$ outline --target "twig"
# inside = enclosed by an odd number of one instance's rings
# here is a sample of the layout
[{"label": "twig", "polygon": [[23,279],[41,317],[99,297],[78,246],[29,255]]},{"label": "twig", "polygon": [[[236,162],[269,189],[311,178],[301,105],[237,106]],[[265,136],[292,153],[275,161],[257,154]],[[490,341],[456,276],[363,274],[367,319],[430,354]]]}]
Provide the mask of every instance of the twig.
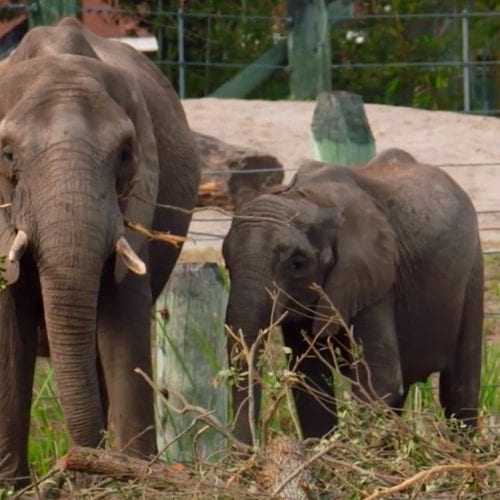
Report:
[{"label": "twig", "polygon": [[176,235],[169,233],[148,229],[140,224],[136,222],[131,221],[127,219],[124,219],[124,225],[128,228],[152,240],[160,241],[164,243],[172,245],[176,247],[183,243],[187,240],[187,237],[183,236]]},{"label": "twig", "polygon": [[256,351],[260,344],[263,335],[263,331],[261,331],[256,341],[252,344],[247,361],[248,365],[247,377],[248,381],[248,398],[247,402],[248,408],[248,419],[253,448],[256,449],[258,445],[257,441],[255,425],[255,395],[254,372],[255,370],[254,363]]},{"label": "twig", "polygon": [[4,203],[6,204],[1,204],[0,207],[0,209],[8,208],[12,206],[12,203]]},{"label": "twig", "polygon": [[497,489],[492,490],[479,494],[476,496],[476,500],[487,497],[494,498],[495,498],[495,495],[500,495],[500,488],[495,488]]},{"label": "twig", "polygon": [[[208,425],[204,425],[201,429],[198,430],[193,438],[192,447],[193,456],[196,457],[197,461],[200,461],[200,457],[198,455],[198,444],[199,440],[205,432],[206,432],[212,428]],[[213,410],[211,413],[215,412],[215,410]]]},{"label": "twig", "polygon": [[[154,426],[148,426],[143,430],[139,433],[131,438],[128,442],[123,445],[119,452],[124,453],[124,449],[125,449],[131,445],[134,441],[142,436],[148,432],[154,430]],[[101,445],[104,445],[106,438],[104,435],[101,441]]]},{"label": "twig", "polygon": [[396,493],[405,489],[417,482],[426,480],[429,476],[444,472],[465,470],[476,471],[492,468],[500,463],[500,455],[498,455],[496,459],[485,464],[481,465],[475,465],[463,463],[439,465],[432,467],[427,470],[421,471],[399,484],[395,486],[378,491],[364,498],[364,500],[373,500]]},{"label": "twig", "polygon": [[[289,372],[296,376],[294,377],[285,377],[285,391],[287,403],[291,418],[295,428],[299,441],[304,441],[304,435],[298,414],[297,410],[295,405],[291,387],[294,383],[293,378],[298,376],[293,372]],[[291,378],[292,382],[290,385],[290,380]]]},{"label": "twig", "polygon": [[21,499],[24,495],[26,493],[34,488],[37,490],[39,485],[48,479],[59,473],[59,471],[54,469],[50,471],[45,475],[36,481],[35,481],[24,488],[16,492],[12,498],[15,499]]},{"label": "twig", "polygon": [[385,474],[381,474],[368,469],[364,469],[352,462],[341,460],[329,456],[327,457],[323,457],[323,460],[333,465],[348,468],[352,470],[357,472],[362,475],[367,475],[377,480],[383,480],[390,483],[394,484],[398,483],[399,480],[394,477]]},{"label": "twig", "polygon": [[165,451],[171,446],[191,431],[198,422],[204,416],[195,416],[189,425],[161,448],[155,456],[150,460],[150,464],[156,462]]},{"label": "twig", "polygon": [[169,391],[178,398],[179,398],[184,406],[180,409],[175,407],[169,402],[166,399],[162,393],[154,384],[150,377],[140,368],[135,368],[135,372],[142,376],[154,391],[161,395],[173,411],[179,414],[183,414],[189,412],[193,412],[198,414],[199,420],[205,423],[214,429],[228,439],[236,449],[248,454],[254,451],[252,447],[236,439],[220,420],[205,409],[198,406],[189,404],[183,395],[173,391]]},{"label": "twig", "polygon": [[155,203],[146,200],[134,194],[133,197],[146,204],[160,208],[176,211],[188,215],[192,215],[196,213],[210,210],[215,211],[233,219],[242,220],[260,221],[277,222],[281,224],[285,223],[287,224],[292,222],[298,215],[298,213],[294,215],[287,220],[284,221],[275,217],[257,216],[247,215],[249,216],[240,215],[236,215],[231,212],[217,206],[211,206],[197,207],[193,209],[186,209],[182,207],[166,204]]}]

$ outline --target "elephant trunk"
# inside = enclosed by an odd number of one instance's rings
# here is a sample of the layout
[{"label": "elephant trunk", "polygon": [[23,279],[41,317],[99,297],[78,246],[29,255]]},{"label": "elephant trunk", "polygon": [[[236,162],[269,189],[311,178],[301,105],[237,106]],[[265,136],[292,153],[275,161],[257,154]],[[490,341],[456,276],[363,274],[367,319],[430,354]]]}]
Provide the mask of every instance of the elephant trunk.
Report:
[{"label": "elephant trunk", "polygon": [[[238,336],[241,330],[245,342],[249,349],[259,340],[259,332],[270,326],[272,303],[265,290],[265,285],[259,286],[254,280],[241,278],[231,280],[231,291],[228,304],[226,322],[234,335]],[[261,388],[257,381],[257,376],[252,378],[253,386],[253,408],[249,408],[249,381],[246,374],[243,379],[238,381],[232,388],[232,404],[234,415],[234,432],[236,437],[247,444],[254,444],[250,425],[251,421],[257,422],[260,410]],[[250,360],[245,358],[242,352],[241,357],[236,354],[242,350],[238,348],[239,341],[230,336],[228,343],[228,352],[230,363],[237,368],[238,372],[247,374]],[[251,361],[255,373],[258,361],[257,356],[261,347],[256,345],[255,354]]]},{"label": "elephant trunk", "polygon": [[51,356],[55,372],[58,390],[70,434],[74,443],[83,446],[97,447],[102,438],[101,431],[105,428],[97,374],[96,323],[98,297],[103,266],[111,252],[115,231],[110,220],[103,220],[103,213],[107,212],[89,192],[85,204],[73,196],[60,195],[56,206],[46,208],[43,221],[38,219],[34,245],[40,276],[46,326]]},{"label": "elephant trunk", "polygon": [[41,274],[41,279],[46,325],[52,362],[54,367],[59,394],[70,434],[74,443],[83,446],[96,447],[99,443],[104,425],[97,375],[96,342],[96,311],[99,281],[95,276],[82,276],[78,270],[78,279],[73,268],[59,266],[57,275],[47,272]]}]

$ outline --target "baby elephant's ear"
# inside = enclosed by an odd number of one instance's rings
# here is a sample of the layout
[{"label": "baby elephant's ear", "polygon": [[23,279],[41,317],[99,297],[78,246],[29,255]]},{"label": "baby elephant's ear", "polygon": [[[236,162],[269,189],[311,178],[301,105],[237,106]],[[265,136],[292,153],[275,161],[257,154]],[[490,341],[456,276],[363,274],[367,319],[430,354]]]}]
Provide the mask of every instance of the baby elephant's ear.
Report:
[{"label": "baby elephant's ear", "polygon": [[[124,218],[150,229],[152,225],[158,191],[159,174],[158,151],[151,118],[143,98],[138,89],[134,91],[135,107],[132,119],[135,127],[135,140],[133,149],[134,161],[134,183],[132,189],[128,195],[125,203]],[[145,237],[127,229],[126,239],[137,255],[140,255],[146,243]],[[116,259],[115,272],[115,281],[120,282],[128,271],[121,259]]]},{"label": "baby elephant's ear", "polygon": [[4,176],[0,175],[0,257],[5,257],[5,261],[0,266],[2,270],[1,274],[3,278],[9,285],[15,283],[19,276],[19,265],[18,261],[11,263],[8,259],[8,255],[15,238],[15,229],[11,222],[11,211],[10,204],[12,201],[12,185]]},{"label": "baby elephant's ear", "polygon": [[[323,286],[324,296],[319,299],[318,308],[325,314],[332,303],[347,324],[360,311],[383,298],[394,285],[399,257],[395,232],[386,217],[368,195],[356,189],[355,195],[348,198],[342,212],[343,218],[336,234],[335,249],[335,262],[333,268],[326,277]],[[314,326],[315,334],[325,327],[325,321],[317,319]],[[329,333],[333,333],[337,328],[333,325]]]}]

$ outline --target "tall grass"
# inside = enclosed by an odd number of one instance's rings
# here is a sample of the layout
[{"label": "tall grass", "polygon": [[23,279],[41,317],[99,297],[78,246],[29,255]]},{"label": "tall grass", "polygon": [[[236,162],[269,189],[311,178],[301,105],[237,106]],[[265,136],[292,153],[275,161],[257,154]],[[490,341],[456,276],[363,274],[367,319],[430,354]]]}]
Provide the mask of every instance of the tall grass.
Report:
[{"label": "tall grass", "polygon": [[31,426],[28,455],[29,461],[33,468],[33,472],[37,477],[46,474],[54,464],[57,459],[61,457],[67,452],[69,445],[69,438],[64,423],[62,408],[56,393],[53,369],[47,359],[38,359],[36,368],[31,417]]}]

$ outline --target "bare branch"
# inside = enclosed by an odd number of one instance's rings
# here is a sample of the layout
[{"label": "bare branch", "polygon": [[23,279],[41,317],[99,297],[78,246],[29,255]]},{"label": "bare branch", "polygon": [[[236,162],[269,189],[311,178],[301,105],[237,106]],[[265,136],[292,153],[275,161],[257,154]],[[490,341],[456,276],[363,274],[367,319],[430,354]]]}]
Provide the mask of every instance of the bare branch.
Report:
[{"label": "bare branch", "polygon": [[378,491],[364,498],[364,500],[373,500],[394,494],[405,489],[418,482],[423,482],[433,475],[453,471],[461,471],[459,470],[474,472],[490,469],[500,464],[500,453],[496,459],[485,464],[480,465],[476,465],[464,463],[439,465],[432,467],[427,470],[421,471],[399,484],[395,486]]}]

